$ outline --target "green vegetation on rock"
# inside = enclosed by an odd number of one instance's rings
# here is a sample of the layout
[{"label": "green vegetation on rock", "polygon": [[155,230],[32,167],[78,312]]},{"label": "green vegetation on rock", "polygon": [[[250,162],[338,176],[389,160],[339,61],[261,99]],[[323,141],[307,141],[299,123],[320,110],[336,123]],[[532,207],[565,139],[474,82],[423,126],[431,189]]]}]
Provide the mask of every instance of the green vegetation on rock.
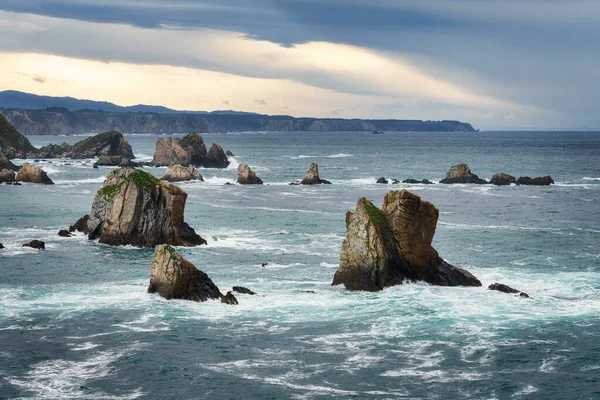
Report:
[{"label": "green vegetation on rock", "polygon": [[375,224],[378,227],[388,227],[389,225],[388,221],[386,217],[380,209],[379,209],[368,200],[364,197],[361,201],[366,212],[371,222]]},{"label": "green vegetation on rock", "polygon": [[179,261],[177,252],[172,246],[167,244],[167,245],[164,246],[164,250],[169,253],[171,258],[174,262],[178,262]]},{"label": "green vegetation on rock", "polygon": [[[153,175],[147,172],[135,168],[134,171],[122,179],[119,183],[103,187],[100,191],[100,194],[104,196],[108,200],[112,200],[115,196],[121,192],[123,184],[131,182],[145,190],[151,191],[155,188],[160,187],[161,181]],[[120,170],[116,170],[110,173],[112,174]]]}]

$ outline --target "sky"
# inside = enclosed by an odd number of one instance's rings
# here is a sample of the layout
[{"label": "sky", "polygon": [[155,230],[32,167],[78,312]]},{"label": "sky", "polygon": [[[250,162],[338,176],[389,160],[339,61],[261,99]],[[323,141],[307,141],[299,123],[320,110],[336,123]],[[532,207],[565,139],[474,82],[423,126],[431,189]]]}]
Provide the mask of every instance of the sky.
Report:
[{"label": "sky", "polygon": [[340,118],[449,119],[466,121],[481,129],[600,128],[600,1],[594,0],[125,0],[0,0],[0,90],[17,90],[44,95],[65,96],[111,102],[122,105],[149,104],[184,110],[206,110],[229,109],[270,114]]}]

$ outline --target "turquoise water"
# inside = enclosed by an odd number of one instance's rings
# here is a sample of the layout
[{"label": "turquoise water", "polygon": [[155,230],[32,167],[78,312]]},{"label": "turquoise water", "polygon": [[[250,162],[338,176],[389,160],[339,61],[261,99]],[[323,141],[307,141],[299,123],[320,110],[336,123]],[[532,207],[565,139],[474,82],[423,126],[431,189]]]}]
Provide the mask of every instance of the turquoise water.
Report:
[{"label": "turquoise water", "polygon": [[[112,168],[91,169],[92,160],[51,160],[39,162],[57,185],[0,186],[0,242],[7,246],[0,253],[0,398],[131,399],[135,398],[210,399],[247,398],[470,399],[600,399],[600,134],[590,133],[388,133],[384,135],[333,133],[206,134],[205,142],[217,141],[237,156],[227,170],[200,170],[206,181],[181,184],[188,193],[185,220],[209,241],[208,246],[178,249],[225,292],[235,285],[250,287],[258,296],[238,295],[239,306],[166,300],[146,293],[153,250],[100,245],[81,236],[62,238],[55,235],[89,211],[94,195]],[[379,204],[390,189],[409,189],[441,209],[434,245],[445,259],[474,273],[485,285],[481,288],[444,288],[418,284],[398,286],[376,293],[354,293],[330,286],[345,233],[344,215],[363,195]],[[440,180],[452,164],[467,162],[473,171],[487,180],[496,172],[535,176],[551,174],[557,184],[550,187],[504,187],[461,185],[376,185],[377,177]],[[248,163],[268,185],[253,187],[223,185],[236,180],[237,163]],[[301,179],[312,161],[319,164],[321,176],[334,184],[315,187],[287,186],[288,182]],[[150,160],[157,136],[127,135],[137,157]],[[485,290],[493,282],[501,282],[527,292],[531,300]],[[34,145],[78,140],[82,137],[30,137]],[[32,238],[46,241],[47,251],[39,252],[19,246]],[[146,168],[160,178],[166,168]]]}]

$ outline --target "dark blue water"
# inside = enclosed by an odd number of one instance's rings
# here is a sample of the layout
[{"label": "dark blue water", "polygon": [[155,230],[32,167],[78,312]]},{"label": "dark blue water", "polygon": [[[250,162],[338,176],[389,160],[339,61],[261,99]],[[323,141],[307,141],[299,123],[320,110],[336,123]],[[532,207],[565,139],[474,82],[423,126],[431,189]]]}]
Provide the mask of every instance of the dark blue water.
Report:
[{"label": "dark blue water", "polygon": [[[225,291],[242,284],[258,292],[257,296],[238,295],[239,306],[166,300],[146,293],[153,250],[99,245],[83,237],[61,238],[55,234],[89,211],[94,195],[111,168],[91,169],[91,160],[52,160],[39,162],[57,185],[0,186],[0,241],[7,247],[0,254],[0,398],[94,399],[163,398],[176,399],[281,398],[436,399],[461,398],[484,399],[600,399],[600,134],[592,133],[394,133],[390,134],[326,133],[208,134],[204,140],[218,142],[237,156],[228,170],[200,170],[206,181],[180,185],[189,193],[185,220],[210,242],[208,246],[179,250]],[[345,234],[344,215],[363,195],[380,205],[386,191],[407,188],[435,204],[441,211],[434,246],[451,263],[469,269],[485,284],[483,288],[442,288],[419,284],[397,286],[378,293],[352,293],[330,285]],[[550,174],[557,183],[550,187],[504,187],[461,185],[376,185],[377,177],[440,180],[452,164],[465,162],[481,177],[488,179],[496,172],[534,176]],[[225,186],[224,182],[235,182],[237,163],[248,163],[267,184],[261,187]],[[289,181],[301,179],[311,162],[318,162],[322,178],[332,181],[332,186],[311,187],[287,186]],[[156,136],[126,135],[140,159],[152,158]],[[502,282],[529,293],[531,300],[484,289],[493,282]],[[48,249],[42,253],[20,246],[31,239],[44,239]],[[35,146],[82,138],[30,137]],[[147,168],[160,178],[165,168]]]}]

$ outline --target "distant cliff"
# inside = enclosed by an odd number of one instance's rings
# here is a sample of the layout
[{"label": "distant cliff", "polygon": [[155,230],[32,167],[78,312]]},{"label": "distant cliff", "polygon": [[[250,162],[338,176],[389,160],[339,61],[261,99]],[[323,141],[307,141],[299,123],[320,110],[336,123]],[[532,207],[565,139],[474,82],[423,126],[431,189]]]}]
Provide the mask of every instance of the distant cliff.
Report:
[{"label": "distant cliff", "polygon": [[40,110],[16,109],[0,109],[1,113],[21,132],[26,135],[64,135],[96,133],[114,130],[126,133],[185,133],[194,131],[201,133],[239,131],[316,131],[320,132],[335,131],[428,131],[473,132],[474,128],[470,124],[457,121],[386,120],[338,119],[298,118],[287,116],[274,116],[250,114],[194,114],[190,113],[172,114],[141,112],[109,112],[94,110],[69,111],[67,108],[54,108]]}]

